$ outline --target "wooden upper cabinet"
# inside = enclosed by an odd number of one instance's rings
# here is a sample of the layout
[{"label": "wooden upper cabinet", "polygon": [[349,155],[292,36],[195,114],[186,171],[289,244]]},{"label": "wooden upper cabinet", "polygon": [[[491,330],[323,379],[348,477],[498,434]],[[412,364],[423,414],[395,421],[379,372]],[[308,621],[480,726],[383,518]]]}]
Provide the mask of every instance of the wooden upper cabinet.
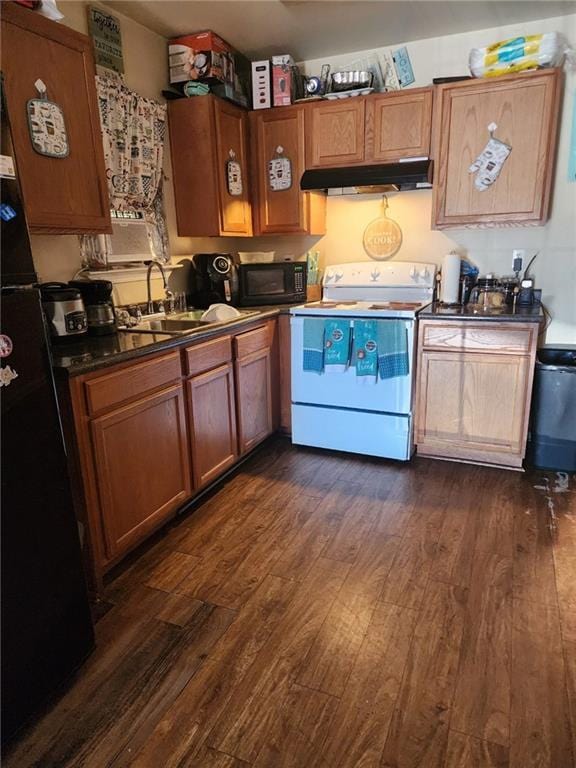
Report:
[{"label": "wooden upper cabinet", "polygon": [[[247,115],[245,111],[223,100],[216,99],[214,103],[217,149],[216,163],[219,192],[221,234],[252,235],[249,173],[249,165],[247,155]],[[235,182],[240,186],[235,190],[230,186],[229,175],[235,163],[240,170],[241,176]]]},{"label": "wooden upper cabinet", "polygon": [[366,159],[376,164],[393,162],[403,158],[418,157],[428,157],[430,153],[430,144],[432,113],[432,88],[418,88],[374,96],[366,100]]},{"label": "wooden upper cabinet", "polygon": [[[282,109],[261,110],[250,114],[251,142],[255,199],[254,218],[256,234],[275,234],[292,233],[318,235],[325,234],[325,195],[320,193],[305,193],[300,190],[300,180],[305,168],[305,106],[295,106]],[[287,188],[273,189],[270,181],[269,162],[281,158],[290,165],[291,182]]]},{"label": "wooden upper cabinet", "polygon": [[172,101],[168,105],[169,124],[178,232],[179,236],[252,236],[249,167],[247,153],[247,116],[244,110],[214,96],[210,95]]},{"label": "wooden upper cabinet", "polygon": [[[504,224],[543,224],[548,218],[556,142],[561,82],[560,70],[554,69],[492,79],[481,79],[440,86],[438,90],[435,132],[438,144],[434,152],[436,164],[433,198],[433,224],[434,228],[481,226]],[[475,174],[468,169],[485,147],[490,137],[488,126],[496,123],[495,138],[511,146],[511,152],[505,161],[499,177],[482,192],[475,187]]]},{"label": "wooden upper cabinet", "polygon": [[[34,233],[111,233],[110,210],[105,171],[102,140],[95,85],[95,72],[91,42],[88,37],[33,12],[8,3],[2,3],[2,62],[6,96],[12,130],[15,158],[30,230]],[[35,151],[30,138],[27,110],[27,101],[40,97],[34,85],[39,78],[46,83],[48,100],[59,105],[63,111],[69,147],[69,155],[62,158],[47,157]]]},{"label": "wooden upper cabinet", "polygon": [[358,97],[334,101],[319,101],[308,106],[306,133],[307,138],[306,155],[306,167],[310,169],[326,167],[346,166],[363,163],[365,156],[365,99]]}]

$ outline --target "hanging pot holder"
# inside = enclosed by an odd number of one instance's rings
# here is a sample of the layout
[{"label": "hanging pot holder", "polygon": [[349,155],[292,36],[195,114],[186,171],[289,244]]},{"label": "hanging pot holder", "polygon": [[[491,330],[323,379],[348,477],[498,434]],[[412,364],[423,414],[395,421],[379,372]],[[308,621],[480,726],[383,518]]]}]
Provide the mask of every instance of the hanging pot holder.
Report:
[{"label": "hanging pot holder", "polygon": [[233,150],[229,150],[229,155],[231,159],[227,161],[226,165],[227,181],[227,185],[228,193],[232,196],[241,196],[243,192],[242,172],[240,164],[235,158],[237,158]]},{"label": "hanging pot holder", "polygon": [[47,157],[58,158],[66,158],[69,154],[69,147],[63,111],[61,107],[47,98],[45,84],[37,80],[36,86],[42,97],[31,99],[27,102],[27,111],[29,130],[33,148],[37,153]]},{"label": "hanging pot holder", "polygon": [[272,191],[282,191],[290,189],[292,182],[292,169],[290,159],[282,155],[284,149],[280,145],[276,149],[276,157],[272,159],[268,162],[269,185]]}]

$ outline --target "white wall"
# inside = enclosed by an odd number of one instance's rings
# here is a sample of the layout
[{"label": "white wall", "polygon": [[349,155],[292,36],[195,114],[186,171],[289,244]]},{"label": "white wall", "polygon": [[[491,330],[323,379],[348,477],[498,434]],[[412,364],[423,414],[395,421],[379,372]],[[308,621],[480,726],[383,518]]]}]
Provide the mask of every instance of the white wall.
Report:
[{"label": "white wall", "polygon": [[[568,182],[568,158],[573,106],[576,93],[576,74],[567,71],[551,215],[549,222],[544,227],[518,227],[501,229],[432,231],[430,227],[432,193],[428,191],[403,192],[390,195],[387,215],[396,220],[403,230],[403,244],[394,259],[440,262],[446,253],[454,249],[474,262],[482,272],[510,273],[512,248],[525,248],[529,254],[541,251],[533,267],[537,286],[543,288],[543,299],[553,317],[546,339],[547,343],[576,343],[576,183]],[[415,86],[428,85],[434,76],[452,76],[467,73],[467,62],[470,49],[518,35],[561,30],[576,47],[576,14],[523,24],[412,42],[407,44],[416,79]],[[370,195],[354,197],[329,197],[327,211],[327,235],[318,243],[325,264],[366,259],[361,242],[364,227],[380,214],[380,196]],[[362,55],[357,52],[327,61],[336,70]],[[303,65],[307,74],[318,74],[325,60],[307,61]]]}]

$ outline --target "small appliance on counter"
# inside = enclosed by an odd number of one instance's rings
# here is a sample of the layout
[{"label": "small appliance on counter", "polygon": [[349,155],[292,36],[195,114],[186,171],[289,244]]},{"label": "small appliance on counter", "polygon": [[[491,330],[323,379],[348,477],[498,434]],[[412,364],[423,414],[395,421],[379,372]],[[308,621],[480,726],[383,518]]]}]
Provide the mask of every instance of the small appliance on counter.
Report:
[{"label": "small appliance on counter", "polygon": [[87,333],[88,325],[86,310],[79,290],[65,283],[57,282],[49,282],[40,285],[42,304],[48,323],[52,337],[59,340],[78,337]]},{"label": "small appliance on counter", "polygon": [[69,282],[70,286],[80,292],[84,303],[87,317],[88,333],[96,336],[109,335],[115,333],[117,329],[114,308],[112,297],[113,285],[111,281],[105,280],[74,280]]},{"label": "small appliance on counter", "polygon": [[231,254],[213,253],[211,254],[194,254],[192,261],[192,268],[190,274],[190,285],[188,297],[188,305],[201,309],[206,309],[212,304],[219,303],[228,304],[234,306],[238,304],[239,297],[238,270]]},{"label": "small appliance on counter", "polygon": [[493,273],[488,273],[486,276],[479,277],[470,295],[469,303],[473,305],[488,309],[498,308],[503,306],[505,302],[505,295],[498,280]]},{"label": "small appliance on counter", "polygon": [[306,301],[306,262],[285,262],[240,264],[239,268],[240,288],[240,306],[253,306],[297,303]]}]

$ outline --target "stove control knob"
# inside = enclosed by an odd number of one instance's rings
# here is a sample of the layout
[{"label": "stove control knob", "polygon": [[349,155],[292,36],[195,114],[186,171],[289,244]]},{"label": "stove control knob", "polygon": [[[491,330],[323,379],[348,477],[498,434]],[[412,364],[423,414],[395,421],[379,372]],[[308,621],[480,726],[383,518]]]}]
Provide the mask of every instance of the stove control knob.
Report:
[{"label": "stove control knob", "polygon": [[326,275],[326,283],[334,278],[334,274],[333,270],[329,270]]},{"label": "stove control knob", "polygon": [[419,275],[421,278],[425,278],[424,279],[429,277],[429,271],[427,267],[425,267],[420,270]]},{"label": "stove control knob", "polygon": [[374,269],[370,274],[370,278],[372,282],[376,282],[380,276],[381,272],[377,269]]},{"label": "stove control knob", "polygon": [[411,267],[409,273],[410,276],[413,280],[417,278],[417,271],[415,267]]},{"label": "stove control knob", "polygon": [[335,274],[335,278],[336,282],[340,280],[343,276],[344,273],[342,271],[338,270]]}]

